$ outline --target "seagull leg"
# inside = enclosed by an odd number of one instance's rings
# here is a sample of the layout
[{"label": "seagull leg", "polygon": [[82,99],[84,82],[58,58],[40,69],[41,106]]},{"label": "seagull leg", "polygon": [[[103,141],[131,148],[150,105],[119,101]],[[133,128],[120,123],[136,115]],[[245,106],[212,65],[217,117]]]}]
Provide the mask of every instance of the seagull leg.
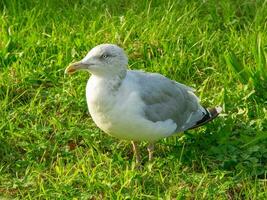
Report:
[{"label": "seagull leg", "polygon": [[133,151],[136,158],[136,163],[140,163],[141,161],[141,159],[139,151],[138,145],[135,141],[131,141],[133,147]]},{"label": "seagull leg", "polygon": [[149,161],[152,161],[153,157],[154,147],[154,143],[149,143],[147,148],[149,155]]}]

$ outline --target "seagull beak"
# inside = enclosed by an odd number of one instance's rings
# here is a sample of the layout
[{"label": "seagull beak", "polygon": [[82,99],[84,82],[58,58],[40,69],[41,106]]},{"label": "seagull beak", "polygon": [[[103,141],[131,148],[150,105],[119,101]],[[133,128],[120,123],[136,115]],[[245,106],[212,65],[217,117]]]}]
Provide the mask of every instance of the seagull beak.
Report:
[{"label": "seagull beak", "polygon": [[82,70],[87,70],[89,65],[84,63],[80,61],[78,62],[76,62],[69,65],[65,70],[65,74],[72,74],[77,71]]}]

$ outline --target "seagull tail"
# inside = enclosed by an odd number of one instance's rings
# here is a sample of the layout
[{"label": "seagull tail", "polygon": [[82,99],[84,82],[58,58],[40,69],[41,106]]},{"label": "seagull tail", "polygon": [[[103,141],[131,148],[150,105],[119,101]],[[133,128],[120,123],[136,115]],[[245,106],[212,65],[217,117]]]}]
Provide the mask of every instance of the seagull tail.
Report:
[{"label": "seagull tail", "polygon": [[188,129],[193,129],[201,126],[216,118],[222,111],[222,108],[219,106],[212,108],[208,108],[206,109],[205,107],[206,113],[201,120],[197,121],[195,125]]}]

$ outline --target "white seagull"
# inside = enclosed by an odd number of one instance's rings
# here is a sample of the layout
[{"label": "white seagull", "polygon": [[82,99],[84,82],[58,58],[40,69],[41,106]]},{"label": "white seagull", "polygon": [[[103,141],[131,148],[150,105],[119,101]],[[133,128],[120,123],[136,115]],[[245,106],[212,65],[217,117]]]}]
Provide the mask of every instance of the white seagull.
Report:
[{"label": "white seagull", "polygon": [[64,73],[71,74],[79,70],[85,70],[92,74],[87,83],[86,90],[86,97],[89,110],[91,116],[96,125],[106,133],[121,139],[130,140],[133,146],[133,150],[136,157],[136,162],[140,162],[141,157],[138,150],[137,141],[148,141],[149,160],[152,160],[154,147],[154,143],[158,140],[189,129],[195,128],[208,122],[215,118],[222,111],[221,107],[207,109],[200,105],[198,97],[194,94],[194,90],[187,86],[169,79],[158,73],[148,73],[141,71],[127,69],[128,59],[123,49],[113,44],[100,44],[92,49],[81,61],[70,64],[66,69]]}]

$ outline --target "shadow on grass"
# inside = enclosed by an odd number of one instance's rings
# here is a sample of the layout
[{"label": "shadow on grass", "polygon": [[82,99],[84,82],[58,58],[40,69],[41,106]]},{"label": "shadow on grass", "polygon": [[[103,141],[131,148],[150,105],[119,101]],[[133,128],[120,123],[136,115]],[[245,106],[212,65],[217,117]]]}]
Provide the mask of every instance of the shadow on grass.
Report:
[{"label": "shadow on grass", "polygon": [[172,159],[176,162],[180,162],[180,164],[192,168],[193,171],[198,172],[220,170],[228,171],[233,174],[244,173],[260,178],[265,178],[267,170],[267,138],[264,132],[260,133],[255,131],[254,127],[248,127],[246,123],[240,124],[236,124],[231,127],[229,125],[228,120],[223,121],[218,119],[215,123],[207,125],[206,131],[205,129],[187,132],[180,138],[171,138],[162,143],[158,144],[158,152],[156,152],[156,156],[166,159]]}]

